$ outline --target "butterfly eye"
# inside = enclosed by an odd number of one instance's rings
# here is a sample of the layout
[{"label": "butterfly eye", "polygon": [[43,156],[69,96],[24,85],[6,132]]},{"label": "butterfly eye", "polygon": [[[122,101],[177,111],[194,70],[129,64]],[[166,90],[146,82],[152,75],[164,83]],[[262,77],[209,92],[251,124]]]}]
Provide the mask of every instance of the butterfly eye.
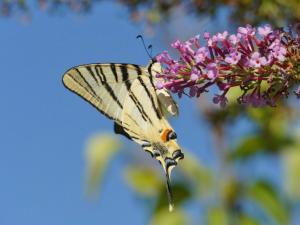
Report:
[{"label": "butterfly eye", "polygon": [[172,140],[177,138],[177,134],[173,131],[169,132],[168,136],[168,140]]}]

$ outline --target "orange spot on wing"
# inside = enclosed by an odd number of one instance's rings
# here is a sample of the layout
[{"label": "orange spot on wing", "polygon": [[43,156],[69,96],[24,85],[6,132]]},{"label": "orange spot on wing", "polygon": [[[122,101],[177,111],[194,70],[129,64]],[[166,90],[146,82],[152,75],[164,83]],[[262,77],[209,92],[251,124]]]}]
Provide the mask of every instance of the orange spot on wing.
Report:
[{"label": "orange spot on wing", "polygon": [[168,136],[171,131],[172,133],[172,130],[168,128],[163,130],[161,135],[161,139],[163,142],[167,142],[168,140]]}]

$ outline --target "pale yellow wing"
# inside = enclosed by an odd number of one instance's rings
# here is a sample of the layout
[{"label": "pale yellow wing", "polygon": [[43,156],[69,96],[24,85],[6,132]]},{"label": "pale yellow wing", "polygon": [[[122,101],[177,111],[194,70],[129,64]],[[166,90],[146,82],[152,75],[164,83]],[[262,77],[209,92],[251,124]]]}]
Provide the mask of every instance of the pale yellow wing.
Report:
[{"label": "pale yellow wing", "polygon": [[[166,111],[171,115],[174,116],[178,116],[179,112],[178,107],[176,103],[167,89],[163,88],[164,89],[156,89],[156,94],[158,98],[159,104],[160,104],[162,109],[163,109],[163,112]],[[156,77],[157,74],[162,72],[162,67],[160,63],[156,62],[152,63],[150,63],[147,68],[149,73],[153,78],[154,84],[156,84],[157,82],[161,82],[163,81],[157,78]]]},{"label": "pale yellow wing", "polygon": [[122,112],[121,120],[122,126],[127,133],[137,142],[141,144],[138,140],[142,141],[155,142],[161,142],[160,137],[162,130],[171,127],[167,121],[164,117],[161,110],[155,90],[155,88],[151,77],[145,76],[139,76],[132,84],[127,96],[124,102],[124,106],[126,106]]},{"label": "pale yellow wing", "polygon": [[166,176],[166,182],[169,201],[169,210],[173,211],[173,199],[170,181],[171,170],[176,166],[178,161],[183,158],[180,147],[177,143],[176,136],[165,138],[164,136],[174,132],[170,125],[163,115],[158,99],[153,81],[152,76],[139,76],[132,84],[124,103],[124,109],[121,117],[122,127],[131,139],[141,145],[144,150],[148,152],[159,161],[162,166]]},{"label": "pale yellow wing", "polygon": [[124,107],[124,101],[132,83],[138,77],[142,75],[147,76],[148,74],[144,67],[132,64],[90,64],[78,66],[70,69],[63,76],[63,82],[66,87],[80,96],[94,106],[99,111],[109,118],[114,120],[120,124],[121,113]]},{"label": "pale yellow wing", "polygon": [[[160,104],[163,111],[163,112],[165,111],[169,113],[169,114],[173,116],[177,116],[179,115],[179,111],[178,107],[176,103],[172,97],[167,89],[162,89],[158,90],[157,88],[156,93],[156,94],[158,98]],[[165,112],[164,114],[166,115]]]}]

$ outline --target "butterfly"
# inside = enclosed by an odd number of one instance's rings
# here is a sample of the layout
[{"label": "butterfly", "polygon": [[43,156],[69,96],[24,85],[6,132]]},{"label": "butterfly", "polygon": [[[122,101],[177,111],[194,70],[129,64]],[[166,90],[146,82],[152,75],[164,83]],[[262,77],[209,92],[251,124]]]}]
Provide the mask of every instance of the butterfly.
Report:
[{"label": "butterfly", "polygon": [[87,64],[74,67],[68,70],[63,76],[63,84],[67,88],[81,97],[88,102],[104,115],[108,118],[114,121],[114,129],[115,133],[123,135],[137,143],[162,165],[166,178],[167,190],[169,202],[169,210],[172,211],[173,207],[173,199],[170,181],[171,171],[184,156],[177,142],[177,135],[165,117],[167,113],[174,116],[178,115],[178,107],[168,91],[165,89],[156,89],[155,85],[158,80],[155,75],[162,70],[161,65],[153,59],[146,67],[133,64],[110,63],[106,64]]}]

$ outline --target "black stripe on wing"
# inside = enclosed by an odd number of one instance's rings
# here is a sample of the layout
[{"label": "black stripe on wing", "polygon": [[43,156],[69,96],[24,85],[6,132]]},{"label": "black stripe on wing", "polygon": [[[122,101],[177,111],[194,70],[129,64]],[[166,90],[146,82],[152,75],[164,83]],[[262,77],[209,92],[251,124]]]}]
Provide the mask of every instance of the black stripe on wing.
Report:
[{"label": "black stripe on wing", "polygon": [[[154,110],[159,120],[160,118],[161,120],[162,116],[159,110],[157,105],[155,103],[153,96],[150,92],[146,85],[141,77],[138,77],[138,79],[140,83],[143,87],[147,94],[152,105],[152,107]],[[151,80],[150,82],[152,83]]]},{"label": "black stripe on wing", "polygon": [[[80,82],[76,79],[70,74],[66,74],[66,76],[67,76],[71,79],[72,79],[74,83],[75,83],[81,87],[83,89],[90,95],[94,97],[94,95],[87,86],[82,85],[81,82]],[[63,83],[65,87],[73,92],[74,92],[80,96],[82,97],[84,97],[80,95],[76,90],[71,88],[66,85],[64,81],[63,82]],[[101,102],[103,101],[100,97],[96,99],[99,100]]]},{"label": "black stripe on wing", "polygon": [[92,77],[97,84],[100,85],[100,84],[96,76],[92,70],[91,66],[86,66],[86,68],[89,72]]},{"label": "black stripe on wing", "polygon": [[110,68],[115,78],[115,81],[118,82],[118,74],[117,73],[115,64],[111,63],[113,64],[110,64]]},{"label": "black stripe on wing", "polygon": [[137,108],[141,115],[144,121],[148,121],[152,124],[153,124],[152,121],[146,112],[142,104],[141,103],[132,91],[133,90],[129,89],[129,96],[137,107]]},{"label": "black stripe on wing", "polygon": [[[80,77],[86,84],[89,88],[91,92],[92,92],[94,96],[98,96],[97,95],[92,87],[88,82],[84,76],[83,75],[78,68],[75,68],[76,71]],[[89,90],[87,89],[86,89],[84,90]]]},{"label": "black stripe on wing", "polygon": [[[120,67],[122,72],[122,78],[125,84],[130,97],[136,106],[142,117],[144,121],[149,121],[152,125],[152,122],[150,118],[145,111],[142,104],[141,103],[135,95],[131,89],[131,86],[132,82],[128,80],[128,75],[127,64],[125,64]],[[142,74],[141,70],[139,66],[136,66],[135,68],[138,75]]]},{"label": "black stripe on wing", "polygon": [[155,91],[156,89],[156,88],[153,81],[153,76],[154,78],[155,74],[153,74],[153,72],[152,68],[154,65],[155,64],[158,62],[155,61],[151,62],[151,63],[148,67],[147,69],[150,76],[149,75],[150,82],[152,86],[154,89]]},{"label": "black stripe on wing", "polygon": [[96,65],[95,68],[96,73],[100,80],[102,84],[105,83],[106,83],[106,78],[104,74],[101,66],[100,65]]},{"label": "black stripe on wing", "polygon": [[[81,97],[82,97],[83,100],[87,102],[91,105],[98,111],[104,115],[108,118],[113,120],[120,124],[121,124],[121,121],[116,118],[114,118],[99,108],[90,101],[87,99],[80,93],[77,90],[73,89],[65,84],[64,80],[63,82],[64,86],[68,89],[73,92],[77,95]],[[68,76],[68,78],[72,79],[74,82],[82,88],[93,97],[99,101],[100,103],[104,101],[98,96],[95,96],[85,87],[77,80],[71,75],[67,73],[65,76]],[[78,72],[77,70],[76,72]]]},{"label": "black stripe on wing", "polygon": [[122,127],[124,130],[130,133],[130,135],[128,134],[130,137],[141,140],[139,137],[141,135],[137,133],[127,127]]},{"label": "black stripe on wing", "polygon": [[[103,71],[101,65],[95,67],[96,75],[93,71],[91,67],[89,66],[86,67],[87,69],[90,73],[93,78],[97,78],[96,77],[97,74],[101,82],[105,89],[111,97],[118,105],[122,110],[123,108],[123,106],[117,97],[114,91],[111,87],[106,81],[106,76]],[[99,75],[98,69],[99,67],[100,73]],[[99,84],[98,81],[97,83]]]},{"label": "black stripe on wing", "polygon": [[120,69],[122,76],[122,80],[125,84],[128,91],[129,90],[132,83],[132,82],[133,81],[129,80],[129,77],[128,66],[130,66],[134,67],[134,69],[137,75],[137,77],[141,76],[143,74],[142,71],[141,67],[137,65],[133,64],[120,64]]}]

